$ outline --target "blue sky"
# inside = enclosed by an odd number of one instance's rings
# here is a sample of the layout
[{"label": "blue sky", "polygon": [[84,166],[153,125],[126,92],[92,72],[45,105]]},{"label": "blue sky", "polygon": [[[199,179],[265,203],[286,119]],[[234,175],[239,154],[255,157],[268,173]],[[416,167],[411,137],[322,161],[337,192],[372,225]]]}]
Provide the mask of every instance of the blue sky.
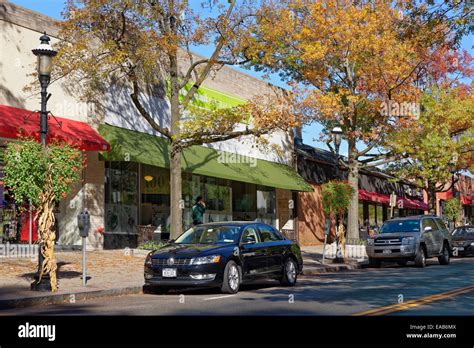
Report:
[{"label": "blue sky", "polygon": [[[57,19],[61,19],[61,12],[64,4],[64,0],[9,0],[13,3],[47,15]],[[325,144],[317,140],[322,129],[322,126],[318,124],[312,124],[303,128],[303,139],[304,143],[322,148],[327,149]],[[468,37],[465,37],[462,43],[462,48],[466,49],[471,55],[474,55],[474,39],[472,35]],[[270,82],[283,88],[286,84],[276,75],[272,75],[270,78]],[[195,51],[197,53],[206,56],[210,56],[210,50],[205,48],[205,47]],[[257,77],[261,77],[262,74],[251,70],[243,69],[244,72]],[[344,142],[341,146],[341,154],[347,154],[347,146]]]}]

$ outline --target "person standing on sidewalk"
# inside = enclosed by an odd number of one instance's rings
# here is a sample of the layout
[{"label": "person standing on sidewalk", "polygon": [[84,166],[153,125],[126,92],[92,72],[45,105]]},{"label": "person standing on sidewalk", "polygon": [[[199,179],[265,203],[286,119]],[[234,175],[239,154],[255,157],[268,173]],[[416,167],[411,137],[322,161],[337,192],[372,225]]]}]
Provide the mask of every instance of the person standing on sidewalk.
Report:
[{"label": "person standing on sidewalk", "polygon": [[199,225],[203,223],[203,219],[206,207],[205,203],[201,195],[196,198],[196,202],[194,205],[192,209],[192,214],[193,224],[194,226]]}]

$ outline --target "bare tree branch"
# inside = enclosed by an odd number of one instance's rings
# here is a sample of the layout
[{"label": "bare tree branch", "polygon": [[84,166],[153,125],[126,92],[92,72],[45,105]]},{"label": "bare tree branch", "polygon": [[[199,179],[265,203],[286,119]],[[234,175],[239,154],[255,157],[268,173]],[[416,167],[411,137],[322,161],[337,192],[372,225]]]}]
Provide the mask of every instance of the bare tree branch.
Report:
[{"label": "bare tree branch", "polygon": [[140,95],[138,84],[139,83],[135,80],[133,83],[133,92],[130,96],[135,106],[142,116],[143,116],[153,129],[157,131],[169,139],[171,139],[171,135],[169,129],[160,126],[153,118],[145,108],[144,108],[139,99],[139,93]]},{"label": "bare tree branch", "polygon": [[[217,61],[220,53],[225,43],[225,40],[222,36],[218,41],[218,42],[209,60],[209,61],[200,74],[198,79],[194,83],[193,85],[187,93],[182,102],[182,108],[185,109],[194,96],[194,95],[198,89],[207,77],[214,63],[210,63]],[[235,4],[235,0],[231,0],[229,6],[223,19],[227,21],[230,17],[234,8]]]}]

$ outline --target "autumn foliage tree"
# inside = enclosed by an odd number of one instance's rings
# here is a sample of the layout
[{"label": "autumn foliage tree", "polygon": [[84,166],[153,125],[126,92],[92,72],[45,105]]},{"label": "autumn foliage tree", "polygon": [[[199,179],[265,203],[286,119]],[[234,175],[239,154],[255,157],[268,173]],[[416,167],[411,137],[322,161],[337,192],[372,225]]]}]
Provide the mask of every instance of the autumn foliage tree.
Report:
[{"label": "autumn foliage tree", "polygon": [[[418,6],[415,1],[369,1],[269,0],[264,2],[258,28],[249,39],[252,50],[248,52],[254,65],[265,71],[278,72],[292,85],[297,104],[307,117],[323,125],[325,129],[321,138],[327,138],[328,132],[335,126],[341,127],[348,146],[347,161],[341,161],[340,165],[347,168],[349,185],[357,192],[360,169],[384,164],[401,155],[384,149],[386,135],[412,127],[419,112],[419,101],[423,93],[422,87],[438,72],[439,65],[432,64],[435,57],[446,55],[458,40],[452,31],[463,34],[461,29],[466,27],[469,14],[465,7],[458,9],[450,4],[435,8]],[[348,234],[350,238],[358,238],[358,195],[353,194],[348,212]]]},{"label": "autumn foliage tree", "polygon": [[441,88],[434,87],[425,93],[421,101],[422,111],[416,126],[409,129],[405,129],[388,136],[387,143],[394,151],[406,154],[406,158],[395,161],[388,166],[388,170],[398,177],[411,181],[427,192],[431,212],[436,213],[436,193],[452,189],[451,173],[463,170],[472,170],[474,150],[474,100],[471,86],[460,85],[452,88],[445,87]]},{"label": "autumn foliage tree", "polygon": [[54,226],[55,221],[54,208],[57,203],[69,193],[73,183],[79,181],[83,164],[80,150],[65,143],[54,142],[44,148],[36,139],[22,138],[17,141],[8,143],[5,153],[4,184],[11,188],[16,202],[21,206],[26,199],[37,210],[38,230],[38,241],[41,246],[41,252],[43,259],[39,273],[39,278],[35,281],[39,283],[44,275],[49,275],[51,287],[53,292],[57,291],[56,271],[57,267],[54,252],[54,244],[56,237]]},{"label": "autumn foliage tree", "polygon": [[[223,2],[214,0],[201,3],[178,0],[68,0],[64,15],[65,21],[60,23],[62,41],[57,59],[57,76],[67,76],[69,85],[80,86],[82,98],[90,102],[101,98],[104,92],[114,84],[127,89],[134,107],[153,129],[170,142],[170,178],[172,239],[182,232],[182,212],[179,205],[182,195],[181,157],[183,149],[190,146],[215,142],[246,136],[261,136],[278,129],[287,130],[298,124],[288,103],[286,94],[278,91],[235,107],[203,109],[192,105],[202,84],[224,65],[236,65],[248,62],[247,52],[250,47],[242,45],[255,23],[257,2],[249,0]],[[147,97],[160,98],[164,95],[169,104],[170,121],[168,125],[161,122],[167,116],[154,114],[146,102]],[[203,45],[213,48],[209,58],[195,56],[190,50]],[[179,61],[186,61],[183,67]]]}]

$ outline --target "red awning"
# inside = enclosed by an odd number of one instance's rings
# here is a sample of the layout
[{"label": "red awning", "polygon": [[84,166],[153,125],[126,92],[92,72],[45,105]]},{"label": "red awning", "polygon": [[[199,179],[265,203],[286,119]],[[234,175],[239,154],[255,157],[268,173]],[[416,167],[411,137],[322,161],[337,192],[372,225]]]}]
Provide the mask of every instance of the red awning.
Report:
[{"label": "red awning", "polygon": [[463,195],[461,195],[461,204],[464,205],[472,205],[473,203],[472,197]]},{"label": "red awning", "polygon": [[[444,200],[447,200],[453,197],[452,189],[447,191],[437,193],[437,198]],[[473,201],[471,196],[467,196],[462,194],[460,196],[460,200],[462,205],[472,205]]]},{"label": "red awning", "polygon": [[[50,116],[48,123],[48,142],[54,139],[65,142],[78,147],[83,151],[110,151],[110,144],[105,140],[90,126],[86,123],[72,120],[60,117],[55,118],[61,123],[59,124]],[[0,105],[0,137],[9,138],[17,138],[22,135],[40,139],[39,124],[39,113],[4,105]]]},{"label": "red awning", "polygon": [[389,204],[390,200],[390,196],[389,195],[372,192],[360,189],[359,192],[359,200],[362,200],[374,202],[385,204]]},{"label": "red awning", "polygon": [[401,201],[402,201],[403,207],[403,209],[411,209],[422,210],[426,211],[430,209],[429,208],[428,204],[421,201],[408,198],[398,198],[397,200],[397,204]]},{"label": "red awning", "polygon": [[[388,205],[390,202],[390,195],[367,191],[360,189],[359,192],[359,200],[363,200],[377,203],[386,204]],[[421,201],[416,200],[407,198],[397,198],[397,205],[401,201],[400,207],[402,205],[404,209],[428,210],[428,204]]]}]

